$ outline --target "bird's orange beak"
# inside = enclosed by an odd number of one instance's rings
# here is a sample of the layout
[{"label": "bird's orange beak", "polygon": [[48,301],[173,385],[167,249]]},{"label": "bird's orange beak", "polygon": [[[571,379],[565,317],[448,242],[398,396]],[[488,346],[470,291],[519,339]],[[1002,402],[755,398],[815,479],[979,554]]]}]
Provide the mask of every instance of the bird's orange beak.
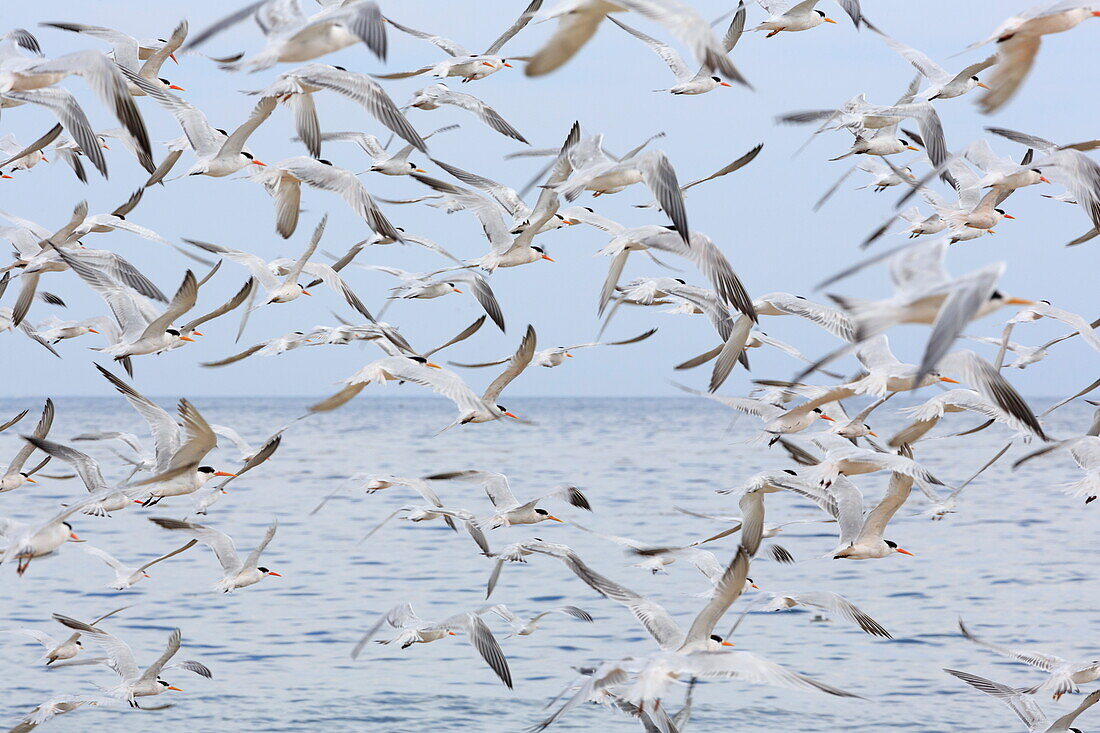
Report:
[{"label": "bird's orange beak", "polygon": [[826,415],[822,414],[820,417],[821,419],[832,422],[836,421],[832,418]]},{"label": "bird's orange beak", "polygon": [[868,434],[873,437],[878,437],[878,435],[872,431],[868,430]]},{"label": "bird's orange beak", "polygon": [[976,86],[989,90],[990,88],[989,86],[981,82],[976,82]]},{"label": "bird's orange beak", "polygon": [[555,262],[555,260],[547,255],[543,254],[540,258],[551,262]]},{"label": "bird's orange beak", "polygon": [[454,292],[457,293],[462,294],[463,291],[460,290],[456,288],[453,288]]},{"label": "bird's orange beak", "polygon": [[1013,219],[1017,218],[1009,214],[1005,214],[1004,213],[1003,218],[1006,219],[1015,220]]},{"label": "bird's orange beak", "polygon": [[1046,183],[1050,184],[1052,182],[1044,176],[1040,176],[1039,180],[1045,183]]},{"label": "bird's orange beak", "polygon": [[719,82],[719,85],[727,87],[731,87],[732,85],[726,82]]},{"label": "bird's orange beak", "polygon": [[197,336],[204,336],[204,334],[203,333],[196,330],[194,331],[192,331],[192,335]]},{"label": "bird's orange beak", "polygon": [[731,647],[735,646],[735,644],[727,641],[722,641],[721,644],[723,646],[727,646]]},{"label": "bird's orange beak", "polygon": [[134,500],[133,499],[134,503],[141,504],[142,504],[145,503],[140,500]]},{"label": "bird's orange beak", "polygon": [[88,332],[93,333],[99,334],[99,332],[97,330],[90,328],[89,327]]},{"label": "bird's orange beak", "polygon": [[79,537],[73,532],[71,531],[69,534],[70,539],[79,541]]},{"label": "bird's orange beak", "polygon": [[178,60],[173,52],[172,54],[168,55],[170,59],[177,64],[178,64]]},{"label": "bird's orange beak", "polygon": [[424,169],[418,168],[415,169],[416,172],[424,173],[428,172]]},{"label": "bird's orange beak", "polygon": [[427,362],[426,361],[425,366],[432,368],[438,369],[442,369],[443,368],[439,365],[431,362]]},{"label": "bird's orange beak", "polygon": [[49,162],[48,158],[43,154],[40,153],[43,161],[45,162]]},{"label": "bird's orange beak", "polygon": [[168,87],[169,89],[181,91],[186,91],[186,89],[178,85],[174,84],[170,84]]},{"label": "bird's orange beak", "polygon": [[915,556],[914,554],[906,550],[899,548],[895,548],[897,552],[906,555],[911,556]]},{"label": "bird's orange beak", "polygon": [[490,67],[493,67],[493,64],[489,62],[483,62],[483,65]]},{"label": "bird's orange beak", "polygon": [[147,579],[151,577],[148,573],[143,572],[142,574],[144,578],[148,578]]},{"label": "bird's orange beak", "polygon": [[547,519],[561,523],[565,523],[560,519],[552,515],[547,515]]},{"label": "bird's orange beak", "polygon": [[572,354],[566,353],[563,355],[568,358],[574,358]]},{"label": "bird's orange beak", "polygon": [[511,64],[505,61],[506,62],[502,62],[503,64],[503,66],[510,68],[514,68]]},{"label": "bird's orange beak", "polygon": [[448,631],[448,634],[451,635],[456,635],[455,632],[451,631]]},{"label": "bird's orange beak", "polygon": [[105,143],[101,142],[101,147],[106,150],[110,150],[109,146]]},{"label": "bird's orange beak", "polygon": [[1006,304],[1019,305],[1032,305],[1036,304],[1035,301],[1025,299],[1017,298],[1009,298],[1005,301]]},{"label": "bird's orange beak", "polygon": [[[751,587],[755,589],[759,589],[759,587],[758,585],[754,583],[750,583]],[[731,645],[732,647],[732,644]]]},{"label": "bird's orange beak", "polygon": [[916,147],[911,145],[907,145],[906,148],[907,149],[915,151],[919,151],[920,149]]},{"label": "bird's orange beak", "polygon": [[824,17],[824,22],[835,24],[838,22],[828,17]]},{"label": "bird's orange beak", "polygon": [[514,419],[519,419],[516,415],[510,412],[505,412],[504,415]]},{"label": "bird's orange beak", "polygon": [[266,167],[266,164],[258,160],[254,159],[251,162],[256,165],[263,167]]},{"label": "bird's orange beak", "polygon": [[182,340],[190,342],[194,342],[194,339],[190,337],[186,336],[180,336],[180,340]]},{"label": "bird's orange beak", "polygon": [[231,477],[236,477],[238,474],[222,471],[218,471],[213,474],[214,476]]},{"label": "bird's orange beak", "polygon": [[311,296],[311,293],[304,289],[301,290],[303,291],[301,291],[303,295]]},{"label": "bird's orange beak", "polygon": [[1100,17],[1100,11],[1093,11],[1092,14],[1093,16]]},{"label": "bird's orange beak", "polygon": [[942,382],[944,382],[954,384],[959,384],[961,383],[956,380],[952,379],[948,377],[941,377],[938,379]]},{"label": "bird's orange beak", "polygon": [[13,177],[9,175],[5,174],[0,174],[0,178],[7,179],[12,179]]},{"label": "bird's orange beak", "polygon": [[178,691],[182,692],[183,690],[177,687],[173,686],[170,686],[166,687],[167,690]]},{"label": "bird's orange beak", "polygon": [[26,482],[33,483],[37,483],[36,481],[29,477],[26,477],[25,480]]},{"label": "bird's orange beak", "polygon": [[278,577],[284,577],[278,573],[273,571],[269,571],[267,575]]}]

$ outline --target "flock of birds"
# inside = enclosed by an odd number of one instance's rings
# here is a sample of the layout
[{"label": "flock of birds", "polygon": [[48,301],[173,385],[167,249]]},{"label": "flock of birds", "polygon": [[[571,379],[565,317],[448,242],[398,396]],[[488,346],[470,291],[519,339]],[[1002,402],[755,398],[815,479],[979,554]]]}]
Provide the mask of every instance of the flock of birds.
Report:
[{"label": "flock of birds", "polygon": [[[527,422],[501,404],[502,393],[530,367],[559,368],[583,348],[628,346],[655,336],[655,328],[630,338],[540,349],[535,326],[527,325],[514,352],[452,367],[495,370],[483,392],[461,372],[437,364],[439,352],[474,336],[488,320],[504,332],[506,310],[490,284],[508,269],[552,259],[536,241],[570,225],[595,228],[611,263],[597,303],[606,324],[624,304],[706,316],[714,330],[713,348],[678,365],[683,371],[713,363],[706,390],[682,389],[760,420],[760,450],[779,444],[775,468],[719,493],[738,495],[739,517],[684,512],[727,528],[684,546],[668,547],[602,534],[654,574],[679,559],[697,566],[712,586],[691,624],[681,624],[658,602],[606,576],[568,546],[506,529],[562,521],[542,505],[551,500],[591,512],[590,499],[576,485],[516,496],[501,473],[467,469],[411,478],[366,472],[350,479],[367,493],[414,494],[362,539],[394,519],[442,523],[471,538],[491,564],[486,600],[506,567],[552,557],[596,593],[628,610],[657,644],[652,653],[585,663],[533,731],[546,729],[582,702],[596,702],[634,716],[646,730],[683,731],[691,705],[672,713],[664,705],[674,684],[726,678],[842,697],[858,695],[733,647],[717,626],[752,583],[750,567],[764,543],[784,527],[765,522],[765,502],[809,501],[839,530],[828,558],[875,561],[911,553],[887,537],[889,524],[917,485],[936,520],[955,512],[960,491],[1013,448],[1029,445],[1016,464],[1056,451],[1068,451],[1084,475],[1064,490],[1088,503],[1100,496],[1100,416],[1074,436],[1049,435],[1043,418],[1100,386],[1100,379],[1037,415],[1005,376],[1045,359],[1057,344],[1075,337],[1100,352],[1099,324],[1049,302],[1010,297],[999,288],[1003,262],[955,276],[944,265],[952,245],[990,234],[1008,214],[1005,201],[1042,183],[1063,187],[1048,198],[1082,207],[1092,226],[1075,244],[1100,233],[1100,166],[1087,155],[1100,141],[1063,144],[1001,127],[963,147],[950,148],[936,106],[973,92],[983,113],[998,111],[1021,89],[1044,40],[1100,15],[1098,3],[1056,1],[1012,16],[973,48],[994,47],[992,55],[954,72],[881,31],[854,0],[836,0],[853,24],[912,63],[918,75],[895,103],[873,104],[861,94],[833,108],[786,113],[778,121],[854,135],[847,153],[870,188],[904,190],[887,221],[862,244],[866,248],[901,225],[909,239],[874,253],[822,283],[830,287],[862,269],[886,265],[895,293],[883,301],[835,294],[830,305],[783,292],[752,296],[719,244],[690,225],[686,192],[751,164],[761,145],[705,178],[681,184],[673,162],[648,139],[619,157],[605,150],[603,135],[573,123],[555,147],[517,152],[547,160],[538,178],[521,191],[431,156],[427,140],[456,126],[420,133],[405,112],[457,106],[481,123],[462,135],[498,134],[528,145],[503,112],[438,80],[398,107],[379,81],[412,77],[473,83],[520,66],[532,80],[600,51],[596,31],[628,34],[659,56],[675,76],[661,92],[688,96],[749,83],[730,57],[746,29],[774,37],[837,22],[813,1],[758,0],[766,14],[750,29],[744,1],[712,24],[680,0],[533,0],[483,53],[398,22],[371,0],[322,0],[306,11],[297,0],[258,0],[195,35],[184,20],[162,38],[141,41],[122,30],[70,22],[42,23],[43,28],[83,35],[88,49],[50,58],[31,31],[13,28],[0,41],[0,103],[5,118],[43,106],[58,122],[31,144],[0,138],[2,179],[32,176],[48,154],[65,161],[84,184],[109,174],[104,150],[121,147],[149,172],[146,183],[114,212],[91,214],[85,201],[46,227],[8,212],[0,236],[16,249],[0,281],[16,298],[0,311],[0,332],[23,333],[59,358],[70,340],[102,339],[95,369],[147,423],[154,450],[129,432],[107,431],[57,438],[54,402],[48,398],[32,429],[25,410],[0,426],[20,431],[25,442],[0,477],[0,493],[27,492],[51,460],[68,465],[88,490],[26,523],[0,517],[1,563],[21,577],[47,556],[118,513],[140,513],[183,545],[133,566],[90,544],[85,549],[108,565],[120,592],[149,577],[153,566],[204,545],[220,563],[219,593],[249,588],[279,574],[260,563],[279,526],[276,520],[246,557],[217,521],[215,505],[235,478],[273,460],[299,420],[343,406],[371,384],[397,383],[431,390],[456,404],[450,430],[485,422]],[[254,446],[228,426],[211,425],[187,398],[171,412],[132,386],[151,355],[175,352],[236,313],[239,339],[253,310],[291,303],[321,286],[335,292],[356,319],[275,336],[202,367],[215,368],[296,349],[369,342],[383,351],[307,413]],[[274,202],[274,231],[288,239],[298,230],[304,188],[335,194],[366,224],[368,237],[321,263],[326,214],[295,261],[187,238],[174,243],[128,218],[151,185],[170,191],[179,176],[228,177],[236,173],[261,186]],[[109,624],[122,607],[88,623],[55,613],[68,637],[54,638],[38,627],[20,630],[44,646],[46,665],[101,664],[105,683],[97,690],[70,691],[42,703],[11,730],[23,731],[86,706],[151,707],[146,699],[179,689],[163,677],[175,668],[211,678],[202,661],[172,662],[183,644],[180,630],[170,633],[164,652],[145,668]],[[350,654],[365,655],[371,641],[403,648],[463,635],[503,684],[513,686],[507,658],[491,624],[525,637],[553,614],[592,624],[591,612],[570,604],[522,617],[503,604],[460,610],[444,620],[423,620],[405,602],[380,615]],[[1073,661],[987,642],[959,623],[968,640],[1047,674],[1022,690],[957,669],[945,671],[1011,707],[1031,731],[1066,731],[1100,696],[1095,690],[1071,712],[1051,722],[1033,701],[1037,693],[1071,694],[1100,677],[1100,661]],[[347,278],[359,267],[394,277],[386,303],[470,294],[486,314],[439,347],[419,349],[366,305]],[[921,443],[948,413],[972,412],[987,421],[960,436],[1000,423],[1014,434],[1002,450],[960,486],[947,486],[920,462]],[[250,94],[256,103],[236,128],[219,129],[163,75],[166,61],[216,64],[228,71],[282,71]],[[483,255],[467,258],[391,222],[417,203],[477,219],[489,244]],[[212,269],[186,272],[168,293],[117,252],[96,247],[117,231],[157,241]],[[852,601],[826,589],[764,597],[743,610],[805,607],[849,622],[871,636],[890,639],[891,633]],[[793,379],[758,379],[748,397],[717,393],[752,348],[776,348],[807,364]],[[385,59],[389,42],[426,40],[423,67],[375,75],[323,63],[327,54],[362,43],[364,65]],[[291,110],[302,154],[264,163],[246,146],[250,136],[283,106]],[[815,359],[759,330],[760,321],[783,316],[803,318],[837,338],[836,349]],[[873,432],[874,413],[896,394],[952,384],[906,413],[912,423],[891,437]],[[380,200],[353,169],[350,141],[371,157],[368,173],[408,177],[422,192],[405,200]],[[246,19],[256,21],[266,40],[254,53],[213,58],[198,49]],[[372,246],[419,246],[438,256],[438,269],[418,273],[365,262]],[[326,132],[318,110],[335,93],[367,111],[372,131]],[[627,226],[599,213],[597,196],[648,188],[641,226]],[[102,310],[75,321],[31,312],[65,305],[59,288],[87,287],[104,301]],[[630,253],[687,261],[698,275],[622,278]],[[904,364],[892,354],[887,333],[898,324],[926,324],[930,329],[919,363]],[[248,275],[214,311],[196,311],[198,294],[221,267]],[[120,125],[97,133],[66,84],[83,81]],[[557,31],[528,57],[501,54],[530,23],[554,20]],[[158,162],[143,119],[156,114],[173,117],[182,131]],[[1040,318],[1064,323],[1065,334],[1038,347],[1011,340]],[[1018,308],[993,337],[968,335],[969,323],[1009,307]],[[490,505],[464,507],[441,498],[459,483],[482,488]],[[878,502],[864,500],[856,476],[889,473],[888,490]],[[73,443],[109,441],[120,464],[103,467]],[[239,448],[241,465],[225,471],[205,459],[218,445]],[[862,369],[853,377],[828,370],[833,361],[854,354]],[[633,26],[640,21],[689,50],[690,62],[669,44]],[[772,544],[764,552],[779,563],[795,562],[789,550]],[[958,346],[962,339],[986,345],[992,359]],[[871,400],[852,417],[842,404],[851,397]],[[714,552],[702,547],[733,536],[737,546]],[[1011,159],[994,151],[1005,139],[1018,146]],[[908,150],[921,153],[904,165],[895,161]],[[104,655],[87,657],[88,641]]]}]

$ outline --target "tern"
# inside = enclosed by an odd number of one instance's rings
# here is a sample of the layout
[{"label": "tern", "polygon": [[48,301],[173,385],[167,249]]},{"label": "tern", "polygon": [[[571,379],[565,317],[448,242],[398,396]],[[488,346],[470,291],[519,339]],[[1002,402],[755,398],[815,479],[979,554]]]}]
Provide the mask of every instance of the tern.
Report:
[{"label": "tern", "polygon": [[[175,53],[187,38],[188,24],[185,19],[176,27],[168,40],[158,43],[157,49],[147,48],[148,54],[142,59],[141,54],[141,43],[137,39],[122,32],[105,27],[65,22],[56,22],[42,23],[43,26],[79,33],[104,40],[112,45],[112,58],[119,66],[136,73],[148,82],[154,84],[158,83],[169,89],[184,91],[183,87],[174,84],[167,79],[159,77],[163,64],[170,58],[176,62]],[[144,96],[144,92],[132,84],[128,86],[130,93],[135,96]]]},{"label": "tern", "polygon": [[968,46],[969,51],[993,42],[997,43],[996,64],[992,73],[987,79],[990,88],[979,101],[980,110],[987,114],[994,112],[1010,101],[1026,78],[1039,52],[1043,36],[1068,31],[1090,18],[1100,16],[1100,11],[1092,10],[1090,2],[1057,0],[1033,7],[1009,18],[1002,23],[985,39]]},{"label": "tern", "polygon": [[918,98],[930,101],[940,99],[949,99],[959,97],[978,87],[989,90],[989,86],[981,82],[977,74],[994,65],[997,61],[996,55],[991,56],[982,61],[970,65],[953,75],[945,70],[925,54],[883,33],[872,26],[868,26],[876,31],[887,45],[915,68],[928,82],[928,86],[917,94]]},{"label": "tern", "polygon": [[[21,487],[28,483],[37,483],[31,477],[38,469],[24,471],[24,466],[36,448],[30,441],[21,446],[14,458],[8,463],[0,480],[0,493],[12,491]],[[43,439],[47,436],[51,428],[55,414],[55,408],[52,399],[47,399],[45,403],[39,420],[32,433],[33,438]],[[9,427],[16,422],[18,418],[5,424],[5,427]]]},{"label": "tern", "polygon": [[[766,37],[770,38],[781,32],[795,32],[808,30],[825,23],[835,24],[838,22],[826,16],[824,12],[815,8],[820,0],[803,0],[792,7],[782,0],[758,0],[759,4],[771,15],[768,19],[752,30],[757,31],[765,30],[770,31]],[[837,0],[839,4],[851,18],[857,29],[863,21],[859,0]]]},{"label": "tern", "polygon": [[329,398],[309,407],[312,412],[332,410],[346,403],[372,382],[407,381],[427,387],[455,402],[459,415],[442,432],[459,425],[490,422],[507,417],[518,420],[518,417],[496,402],[502,392],[530,363],[536,348],[536,335],[533,327],[529,325],[524,337],[504,371],[492,382],[480,397],[455,373],[429,363],[422,357],[392,356],[373,362],[343,381],[347,386]]},{"label": "tern", "polygon": [[427,480],[459,480],[480,484],[497,512],[491,516],[479,521],[479,525],[493,529],[503,526],[534,524],[549,520],[557,522],[563,521],[536,505],[543,500],[551,497],[560,499],[576,507],[592,512],[591,506],[587,498],[576,486],[568,485],[558,487],[524,503],[520,502],[511,491],[507,477],[502,474],[488,471],[472,470],[439,473],[427,476]]},{"label": "tern", "polygon": [[[671,47],[608,15],[608,20],[647,45],[667,64],[676,78],[677,83],[665,91],[677,95],[694,95],[706,93],[720,87],[731,87],[731,84],[714,75],[711,69],[705,65],[693,72],[679,54]],[[744,29],[746,14],[744,4],[742,0],[726,33],[722,40],[722,46],[728,54],[738,42]]]},{"label": "tern", "polygon": [[[769,598],[763,599],[759,602],[762,606],[761,610],[767,612],[781,612],[800,607],[814,609],[833,616],[837,616],[857,626],[867,634],[891,640],[893,637],[884,627],[845,597],[829,591],[812,591],[797,593],[774,594]],[[750,608],[746,610],[742,616],[731,630],[729,636],[733,635]]]},{"label": "tern", "polygon": [[[471,294],[501,331],[505,332],[504,315],[495,295],[487,280],[479,274],[471,272],[449,275],[445,278],[434,278],[442,272],[453,272],[451,268],[425,273],[412,273],[397,268],[374,265],[362,265],[363,268],[385,273],[403,280],[401,285],[391,289],[390,299],[414,299],[425,300],[438,298],[453,293],[463,294],[463,290],[459,289],[458,284],[468,285]],[[495,364],[504,363],[504,359]],[[382,318],[382,311],[377,316]]]},{"label": "tern", "polygon": [[[63,641],[59,641],[48,634],[34,629],[19,629],[20,632],[34,639],[47,650],[43,658],[49,666],[60,660],[69,660],[77,656],[84,647],[80,641],[81,631],[76,631]],[[89,625],[93,627],[100,622],[127,608],[126,607],[116,609],[93,620]]]},{"label": "tern", "polygon": [[126,590],[142,579],[150,577],[146,571],[151,566],[185,551],[198,542],[194,538],[184,545],[166,554],[149,561],[138,567],[132,567],[123,564],[114,557],[102,549],[89,545],[83,548],[86,552],[99,558],[112,568],[116,576],[114,581],[107,586],[116,590]]},{"label": "tern", "polygon": [[[579,349],[603,346],[613,346],[626,345],[643,341],[656,333],[657,329],[653,328],[635,337],[619,341],[607,342],[595,342],[549,348],[537,351],[532,359],[532,365],[552,368],[564,364],[566,358],[573,358],[572,351]],[[452,365],[467,368],[478,368],[499,365],[505,363],[508,359],[497,360],[497,361],[473,364],[465,363],[447,362]]]},{"label": "tern", "polygon": [[1015,688],[995,682],[967,672],[944,668],[944,671],[956,677],[982,692],[994,697],[1010,707],[1027,727],[1030,733],[1083,733],[1080,729],[1071,726],[1082,713],[1100,701],[1100,690],[1092,692],[1072,711],[1051,722],[1032,700]]},{"label": "tern", "polygon": [[416,91],[407,105],[422,110],[434,110],[444,105],[456,106],[471,113],[496,132],[525,144],[529,144],[526,138],[494,109],[480,99],[472,95],[451,90],[442,82]]},{"label": "tern", "polygon": [[[322,132],[319,139],[323,142],[355,142],[371,159],[372,163],[367,172],[375,172],[389,176],[402,176],[417,172],[422,173],[427,172],[408,160],[416,146],[409,143],[395,153],[387,153],[387,147],[375,135],[354,131],[344,131],[340,132]],[[459,129],[459,125],[448,125],[421,136],[425,141],[438,133]],[[295,142],[301,138],[294,138]]]},{"label": "tern", "polygon": [[471,643],[485,662],[508,688],[514,687],[507,661],[490,629],[477,613],[470,612],[460,613],[436,623],[425,622],[416,615],[409,603],[403,603],[392,608],[372,626],[356,645],[351,653],[352,659],[356,659],[384,623],[399,632],[393,639],[376,641],[380,644],[398,644],[403,650],[416,643],[428,643],[461,633],[467,635]]},{"label": "tern", "polygon": [[437,78],[454,77],[462,77],[462,82],[467,82],[482,79],[507,67],[512,69],[512,64],[499,54],[505,44],[528,25],[534,15],[541,7],[543,0],[532,0],[528,6],[507,30],[500,36],[481,54],[475,53],[448,38],[418,31],[403,25],[389,18],[384,19],[391,25],[406,34],[428,41],[453,58],[407,72],[375,75],[377,79],[400,79],[425,74],[431,74]]},{"label": "tern", "polygon": [[203,525],[167,518],[149,518],[154,524],[168,530],[179,531],[189,535],[211,548],[222,567],[223,576],[214,587],[224,593],[256,584],[268,576],[282,577],[280,574],[258,565],[260,557],[275,535],[278,525],[277,520],[272,522],[261,541],[243,561],[238,554],[232,538],[217,530]]},{"label": "tern", "polygon": [[531,635],[537,630],[539,621],[546,616],[557,613],[590,623],[594,622],[593,617],[586,611],[575,606],[567,605],[543,611],[525,620],[517,616],[506,605],[498,604],[482,610],[494,614],[512,626],[513,632],[508,638],[514,635],[523,636]]},{"label": "tern", "polygon": [[386,92],[366,75],[350,72],[343,67],[314,63],[283,73],[264,89],[247,92],[265,98],[274,97],[280,102],[288,104],[294,112],[296,130],[299,138],[306,146],[311,156],[320,158],[322,138],[313,95],[319,91],[329,90],[348,98],[359,104],[381,123],[422,152],[426,151],[425,142],[400,111]]},{"label": "tern", "polygon": [[54,614],[54,618],[64,625],[81,632],[105,651],[111,661],[111,668],[116,671],[120,679],[117,687],[104,691],[112,697],[126,700],[133,707],[140,707],[135,698],[159,695],[167,691],[183,691],[160,678],[160,673],[171,659],[179,650],[181,643],[181,632],[176,628],[170,635],[165,651],[145,670],[140,669],[129,645],[110,633],[79,621],[59,614]]}]

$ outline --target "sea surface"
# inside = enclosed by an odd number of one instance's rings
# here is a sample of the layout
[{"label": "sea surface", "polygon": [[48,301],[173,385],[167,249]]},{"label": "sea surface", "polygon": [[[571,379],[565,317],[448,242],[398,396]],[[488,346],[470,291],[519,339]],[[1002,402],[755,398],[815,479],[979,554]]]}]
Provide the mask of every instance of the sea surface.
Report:
[{"label": "sea surface", "polygon": [[[17,579],[14,567],[0,567],[0,629],[32,628],[63,636],[53,611],[87,620],[122,605],[131,607],[103,625],[131,645],[142,667],[160,655],[171,628],[183,629],[182,659],[199,659],[215,672],[211,681],[174,669],[164,677],[184,690],[144,701],[174,704],[166,710],[84,709],[49,722],[51,731],[288,731],[520,731],[545,717],[544,706],[576,676],[571,667],[655,650],[655,645],[626,609],[596,594],[551,557],[506,567],[493,599],[524,615],[568,602],[591,612],[593,625],[554,614],[532,636],[508,638],[506,626],[491,620],[512,669],[514,692],[502,686],[461,635],[403,650],[372,644],[355,662],[348,656],[361,634],[392,606],[408,600],[423,619],[434,620],[482,607],[492,561],[479,555],[469,537],[434,523],[392,522],[362,545],[359,538],[395,508],[421,499],[403,488],[368,495],[348,488],[311,517],[319,501],[359,471],[414,475],[473,468],[504,472],[520,500],[568,481],[582,487],[594,506],[592,514],[549,500],[545,507],[567,521],[491,531],[493,547],[535,536],[570,545],[598,571],[664,604],[686,627],[709,584],[691,564],[678,561],[659,576],[634,567],[619,546],[570,526],[569,522],[654,544],[683,544],[719,531],[723,525],[675,513],[673,507],[737,514],[736,497],[716,495],[761,470],[792,466],[783,451],[748,444],[760,424],[704,399],[514,399],[507,408],[536,423],[472,425],[435,435],[454,415],[445,400],[380,397],[368,391],[339,411],[309,418],[289,430],[275,459],[238,480],[201,521],[230,534],[247,554],[276,516],[280,527],[261,563],[283,575],[225,596],[211,589],[221,572],[213,554],[202,545],[149,570],[152,578],[125,592],[112,591],[108,567],[71,542]],[[957,633],[959,616],[988,639],[1085,660],[1097,656],[1097,511],[1057,489],[1081,474],[1064,451],[1011,470],[1011,461],[1031,448],[1018,446],[961,494],[958,513],[932,522],[916,489],[886,535],[916,555],[859,562],[826,559],[836,541],[835,524],[792,524],[777,538],[799,561],[790,567],[759,556],[750,573],[762,590],[743,596],[718,627],[721,634],[752,600],[767,592],[830,590],[844,594],[892,632],[894,640],[875,639],[842,622],[815,622],[808,612],[750,613],[733,639],[738,647],[866,697],[853,700],[731,681],[710,681],[697,687],[690,731],[1011,731],[1021,727],[1009,709],[940,671],[958,667],[1014,685],[1036,685],[1042,673],[980,649]],[[0,633],[0,730],[55,693],[93,693],[116,678],[103,666],[45,669],[36,643],[19,634]],[[146,520],[152,516],[185,517],[192,507],[186,496],[100,518],[79,516],[73,523],[80,537],[134,566],[184,542]],[[210,422],[230,425],[255,443],[305,411],[309,399],[193,399]],[[919,443],[915,455],[948,484],[958,485],[1013,436],[998,426],[970,436]],[[65,440],[88,430],[130,430],[148,439],[144,424],[121,398],[60,399],[51,437]],[[0,496],[0,515],[31,521],[85,491],[78,480],[47,479]],[[632,731],[642,727],[617,711],[587,704],[569,713],[551,731]],[[17,433],[30,431],[42,402],[0,399],[0,421],[27,407],[32,415],[0,436],[0,463],[17,451]],[[477,485],[454,482],[437,486],[445,503],[488,515],[488,502]],[[791,494],[767,498],[767,522],[819,517],[820,511]],[[1087,405],[1069,405],[1048,420],[1051,435],[1081,435],[1092,419]],[[872,416],[871,427],[884,437],[905,423],[897,408],[916,402],[897,398]],[[102,462],[109,482],[124,476],[121,462],[103,445],[81,444]],[[950,415],[932,435],[957,432],[981,423],[979,416]],[[870,504],[882,495],[886,474],[857,478]],[[241,465],[230,444],[208,459],[221,471]],[[1059,702],[1037,699],[1053,720],[1081,699],[1068,695]],[[710,548],[726,563],[737,542],[736,534]],[[1078,722],[1085,730],[1100,728],[1100,710]],[[684,691],[675,688],[664,701],[674,711]],[[1031,398],[1037,412],[1054,400]],[[68,473],[55,462],[44,474]]]}]

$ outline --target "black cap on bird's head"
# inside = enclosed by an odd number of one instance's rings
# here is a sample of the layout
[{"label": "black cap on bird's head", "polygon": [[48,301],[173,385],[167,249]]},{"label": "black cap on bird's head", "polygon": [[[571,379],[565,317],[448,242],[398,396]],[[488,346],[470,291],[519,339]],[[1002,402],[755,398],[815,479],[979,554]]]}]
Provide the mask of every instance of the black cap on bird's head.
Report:
[{"label": "black cap on bird's head", "polygon": [[68,522],[66,521],[61,523],[62,525],[71,530],[72,530],[72,525]]},{"label": "black cap on bird's head", "polygon": [[347,71],[348,70],[344,67],[336,65],[334,65],[333,68],[339,70],[343,71]]},{"label": "black cap on bird's head", "polygon": [[165,330],[165,333],[172,335],[177,336],[181,335],[181,332],[177,329],[173,328],[169,328]]},{"label": "black cap on bird's head", "polygon": [[678,278],[676,278],[675,281],[681,284],[686,285],[686,280]]},{"label": "black cap on bird's head", "polygon": [[791,469],[783,469],[783,472],[793,476],[798,476],[797,472]]},{"label": "black cap on bird's head", "polygon": [[427,364],[427,358],[418,355],[414,355],[407,358],[419,364]]},{"label": "black cap on bird's head", "polygon": [[318,159],[318,162],[325,165],[332,166],[334,166],[332,162],[326,159]]},{"label": "black cap on bird's head", "polygon": [[215,128],[218,132],[228,137],[229,136],[228,132],[224,129],[220,128]]},{"label": "black cap on bird's head", "polygon": [[820,10],[816,10],[816,8],[814,12],[816,13],[823,18],[827,17],[826,16],[824,12]]},{"label": "black cap on bird's head", "polygon": [[538,514],[542,516],[549,516],[549,512],[546,510],[541,508],[537,508],[534,510],[536,514]]},{"label": "black cap on bird's head", "polygon": [[711,634],[709,639],[723,646],[734,646],[734,644],[727,642],[721,637],[715,634]]},{"label": "black cap on bird's head", "polygon": [[75,643],[76,645],[81,647],[83,646],[81,642],[78,640],[76,640]]},{"label": "black cap on bird's head", "polygon": [[889,540],[884,540],[885,544],[886,544],[893,549],[895,549],[899,546],[894,542]]},{"label": "black cap on bird's head", "polygon": [[243,156],[250,160],[254,160],[254,156],[252,154],[248,152],[242,151],[241,154]]}]

